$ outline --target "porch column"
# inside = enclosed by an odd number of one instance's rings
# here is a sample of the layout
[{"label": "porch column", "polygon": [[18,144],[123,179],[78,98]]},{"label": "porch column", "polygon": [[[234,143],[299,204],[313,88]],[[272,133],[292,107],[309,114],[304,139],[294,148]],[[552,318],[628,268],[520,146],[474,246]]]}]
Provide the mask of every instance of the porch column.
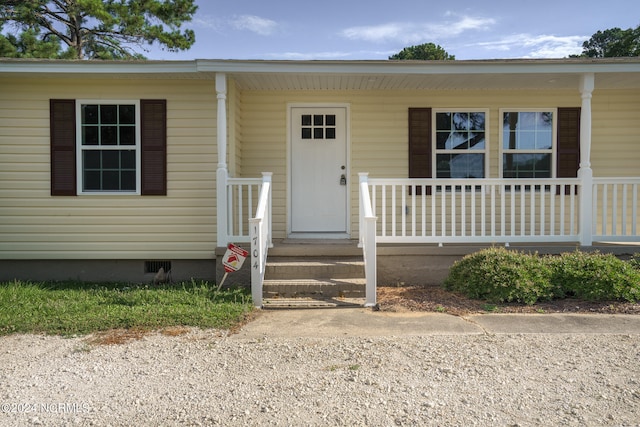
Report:
[{"label": "porch column", "polygon": [[580,81],[580,90],[582,99],[580,125],[580,167],[578,171],[578,176],[582,182],[582,187],[580,197],[580,225],[581,235],[580,244],[583,246],[591,246],[593,242],[593,232],[592,228],[593,222],[593,174],[590,161],[592,121],[591,114],[591,100],[595,82],[595,78],[593,73],[586,73],[581,76]]},{"label": "porch column", "polygon": [[218,155],[217,172],[216,176],[217,180],[216,192],[217,208],[217,247],[226,247],[228,243],[227,226],[227,184],[228,172],[226,160],[227,154],[227,122],[226,105],[227,93],[226,74],[222,73],[216,73],[215,86],[217,97],[217,122],[216,126],[217,138],[217,151]]}]

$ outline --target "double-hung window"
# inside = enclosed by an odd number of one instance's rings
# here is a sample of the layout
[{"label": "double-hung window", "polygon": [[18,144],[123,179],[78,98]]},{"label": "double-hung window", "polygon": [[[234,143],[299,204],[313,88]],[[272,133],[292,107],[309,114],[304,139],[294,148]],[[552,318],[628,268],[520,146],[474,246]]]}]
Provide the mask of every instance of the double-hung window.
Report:
[{"label": "double-hung window", "polygon": [[[499,141],[499,178],[576,178],[580,157],[580,122],[581,112],[578,106],[540,109],[501,109],[498,117]],[[486,178],[489,173],[489,114],[487,109],[450,109],[422,108],[408,108],[408,136],[409,178]]]},{"label": "double-hung window", "polygon": [[139,101],[106,102],[100,101],[84,101],[78,100],[76,104],[78,121],[77,166],[78,189],[80,194],[101,193],[113,193],[120,194],[125,193],[140,194],[140,108]]},{"label": "double-hung window", "polygon": [[484,111],[477,111],[469,110],[461,111],[441,110],[437,109],[433,111],[435,124],[433,128],[435,144],[434,148],[435,178],[457,178],[461,179],[474,178],[484,178],[486,174],[487,148],[487,137],[486,126],[488,113]]},{"label": "double-hung window", "polygon": [[167,101],[162,99],[145,99],[130,101],[83,101],[71,99],[50,99],[50,134],[51,196],[70,196],[96,194],[160,196],[167,194]]},{"label": "double-hung window", "polygon": [[524,111],[506,110],[501,110],[501,172],[503,178],[555,178],[556,116],[556,109],[546,109],[544,110],[528,110]]}]

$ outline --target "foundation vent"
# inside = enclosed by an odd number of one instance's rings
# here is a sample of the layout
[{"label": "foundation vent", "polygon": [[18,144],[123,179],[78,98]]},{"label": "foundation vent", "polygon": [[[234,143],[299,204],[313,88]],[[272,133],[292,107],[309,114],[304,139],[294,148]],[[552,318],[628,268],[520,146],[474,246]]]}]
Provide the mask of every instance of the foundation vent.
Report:
[{"label": "foundation vent", "polygon": [[145,261],[144,266],[144,270],[145,274],[149,273],[154,274],[158,272],[162,267],[166,273],[167,272],[171,271],[171,261]]}]

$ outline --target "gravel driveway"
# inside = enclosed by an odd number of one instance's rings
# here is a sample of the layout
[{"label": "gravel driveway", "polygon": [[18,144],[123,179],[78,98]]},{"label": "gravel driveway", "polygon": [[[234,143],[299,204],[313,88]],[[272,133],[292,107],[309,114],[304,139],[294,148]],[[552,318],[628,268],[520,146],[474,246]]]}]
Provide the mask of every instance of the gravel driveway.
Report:
[{"label": "gravel driveway", "polygon": [[527,334],[474,332],[355,336],[350,334],[331,336],[311,333],[301,336],[241,333],[230,335],[225,331],[191,329],[176,337],[156,333],[118,345],[91,345],[89,337],[70,338],[18,335],[0,338],[0,426],[44,425],[49,426],[85,425],[106,426],[213,425],[236,426],[365,425],[512,426],[564,425],[573,426],[640,426],[640,335],[625,333]]}]

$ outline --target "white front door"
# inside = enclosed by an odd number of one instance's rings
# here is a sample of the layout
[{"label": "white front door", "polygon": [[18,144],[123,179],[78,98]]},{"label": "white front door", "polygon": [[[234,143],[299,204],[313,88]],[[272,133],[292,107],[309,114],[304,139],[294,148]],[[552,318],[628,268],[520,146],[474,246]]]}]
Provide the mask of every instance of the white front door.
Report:
[{"label": "white front door", "polygon": [[291,160],[291,233],[308,234],[314,235],[341,234],[347,233],[348,166],[347,161],[347,107],[292,107],[290,124]]}]

